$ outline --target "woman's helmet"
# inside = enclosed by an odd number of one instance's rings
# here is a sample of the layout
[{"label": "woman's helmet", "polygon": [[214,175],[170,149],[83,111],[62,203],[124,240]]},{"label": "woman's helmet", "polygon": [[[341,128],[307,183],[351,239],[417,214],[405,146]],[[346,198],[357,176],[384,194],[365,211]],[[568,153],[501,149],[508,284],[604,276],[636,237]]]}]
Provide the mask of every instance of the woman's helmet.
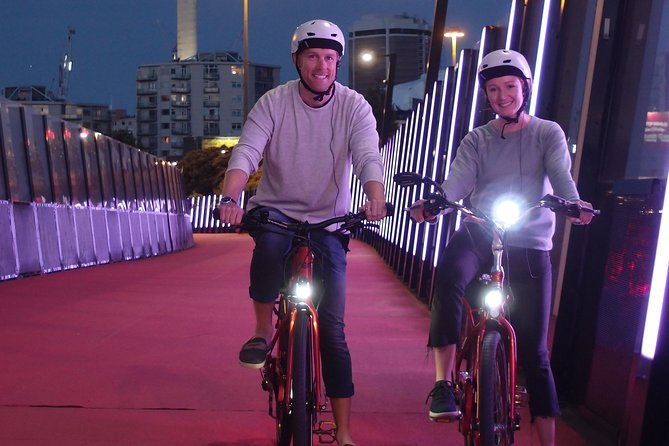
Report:
[{"label": "woman's helmet", "polygon": [[513,50],[503,49],[499,49],[486,54],[481,61],[478,70],[479,83],[483,88],[488,80],[508,75],[513,75],[529,81],[532,79],[532,73],[529,64],[523,55]]},{"label": "woman's helmet", "polygon": [[340,57],[344,55],[345,41],[344,36],[340,28],[332,22],[326,20],[316,19],[304,23],[298,26],[293,35],[291,43],[291,54],[294,54],[306,48],[323,48],[332,49],[338,52]]},{"label": "woman's helmet", "polygon": [[517,122],[519,118],[529,101],[531,91],[532,73],[529,64],[523,55],[513,50],[503,49],[499,49],[486,54],[482,59],[478,69],[478,76],[479,84],[485,93],[485,86],[487,81],[492,79],[510,75],[515,76],[521,79],[523,87],[523,102],[514,117],[503,117],[508,123]]}]

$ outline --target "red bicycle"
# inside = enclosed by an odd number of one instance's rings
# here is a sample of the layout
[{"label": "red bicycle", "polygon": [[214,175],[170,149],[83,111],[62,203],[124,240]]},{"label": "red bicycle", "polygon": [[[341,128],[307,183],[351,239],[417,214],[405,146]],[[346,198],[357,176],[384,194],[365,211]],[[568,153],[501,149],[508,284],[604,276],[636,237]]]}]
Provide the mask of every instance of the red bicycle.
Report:
[{"label": "red bicycle", "polygon": [[581,210],[599,214],[598,210],[583,208],[578,204],[553,195],[547,195],[523,212],[510,212],[513,216],[497,210],[511,211],[514,203],[504,202],[495,211],[495,219],[478,210],[448,200],[439,184],[431,179],[409,172],[395,175],[394,182],[404,187],[424,184],[433,188],[434,192],[426,194],[423,205],[430,214],[437,215],[447,209],[455,210],[482,223],[491,229],[493,263],[490,272],[482,277],[484,290],[480,306],[472,308],[467,299],[463,299],[463,317],[460,341],[457,346],[454,382],[454,393],[459,409],[459,427],[467,446],[511,445],[514,441],[514,431],[519,429],[520,419],[518,408],[524,396],[524,390],[517,385],[516,334],[506,315],[506,305],[510,297],[502,263],[505,244],[505,231],[532,209],[543,208],[572,217],[579,217]]},{"label": "red bicycle", "polygon": [[[336,427],[333,421],[317,420],[327,409],[326,398],[322,390],[318,313],[312,294],[314,255],[310,234],[336,224],[342,224],[335,232],[353,232],[365,224],[365,212],[351,213],[315,224],[306,222],[288,223],[271,218],[268,212],[246,214],[242,226],[248,229],[260,225],[270,225],[293,233],[293,248],[285,259],[286,281],[275,304],[276,328],[265,364],[261,370],[262,388],[269,393],[269,414],[276,419],[276,445],[281,446],[312,446],[313,434],[317,435],[320,443],[331,443],[335,441]],[[387,216],[392,214],[392,206],[388,205]]]}]

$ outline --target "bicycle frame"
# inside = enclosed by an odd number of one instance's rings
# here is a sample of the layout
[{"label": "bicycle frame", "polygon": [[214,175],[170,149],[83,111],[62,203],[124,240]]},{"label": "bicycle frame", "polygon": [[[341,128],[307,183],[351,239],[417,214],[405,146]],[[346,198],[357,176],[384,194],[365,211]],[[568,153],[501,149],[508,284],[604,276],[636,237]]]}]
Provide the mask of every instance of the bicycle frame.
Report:
[{"label": "bicycle frame", "polygon": [[506,352],[506,384],[507,394],[503,396],[508,402],[508,418],[513,424],[507,434],[508,444],[513,443],[513,430],[519,430],[519,415],[516,411],[516,377],[517,351],[515,331],[506,317],[504,309],[509,296],[505,294],[504,279],[504,272],[502,264],[503,242],[503,229],[497,228],[493,232],[492,250],[493,260],[489,281],[486,285],[485,290],[493,288],[501,292],[505,299],[500,308],[499,314],[493,315],[482,305],[476,310],[477,316],[475,320],[473,311],[467,300],[463,298],[463,338],[457,346],[455,367],[456,375],[453,379],[456,387],[456,396],[460,404],[460,413],[459,422],[461,434],[470,442],[466,444],[478,445],[480,441],[480,425],[482,398],[479,383],[485,336],[490,331],[496,331],[500,333]]},{"label": "bicycle frame", "polygon": [[[277,420],[277,444],[281,446],[291,444],[291,437],[293,446],[311,445],[314,433],[318,435],[320,443],[331,443],[335,441],[336,427],[333,421],[318,421],[318,415],[326,410],[326,400],[322,384],[318,313],[310,292],[314,276],[314,256],[309,235],[311,231],[324,229],[333,224],[342,223],[338,231],[351,230],[361,225],[365,217],[364,211],[329,219],[315,225],[306,222],[288,223],[269,218],[268,213],[255,221],[261,224],[270,224],[294,233],[292,249],[285,261],[289,273],[275,305],[277,317],[276,328],[265,363],[261,371],[263,389],[269,392],[270,414]],[[276,415],[272,413],[273,395],[275,395]],[[387,205],[387,215],[393,214],[393,206]],[[247,224],[255,224],[252,219]]]}]

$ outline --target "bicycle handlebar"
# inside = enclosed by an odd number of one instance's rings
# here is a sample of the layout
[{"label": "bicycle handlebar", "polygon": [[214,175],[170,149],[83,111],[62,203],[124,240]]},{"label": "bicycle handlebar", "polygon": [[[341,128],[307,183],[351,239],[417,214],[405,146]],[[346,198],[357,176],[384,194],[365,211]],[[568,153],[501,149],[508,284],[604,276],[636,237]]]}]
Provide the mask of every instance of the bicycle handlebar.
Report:
[{"label": "bicycle handlebar", "polygon": [[[483,212],[477,209],[468,207],[464,205],[450,201],[439,184],[433,180],[427,177],[422,177],[418,174],[410,172],[397,173],[394,177],[394,181],[402,187],[414,186],[422,183],[433,187],[438,191],[435,193],[430,193],[425,196],[424,208],[432,215],[438,215],[442,211],[448,209],[458,210],[466,215],[486,221],[495,224],[493,220]],[[578,218],[581,211],[587,212],[596,215],[600,214],[600,210],[583,207],[578,203],[570,201],[555,195],[547,194],[538,201],[535,205],[531,206],[528,210],[539,207],[543,208],[547,208],[556,213],[562,213],[570,217]]]},{"label": "bicycle handlebar", "polygon": [[[365,220],[366,214],[364,211],[355,213],[349,213],[344,215],[331,218],[318,223],[299,222],[293,223],[289,223],[271,218],[268,211],[261,211],[259,215],[245,214],[242,220],[241,227],[248,228],[264,224],[268,224],[299,234],[305,234],[314,231],[326,228],[334,224],[342,223],[344,224],[335,231],[340,233],[344,230],[352,230],[362,225]],[[394,212],[394,205],[390,203],[386,203],[386,217],[392,216]]]}]

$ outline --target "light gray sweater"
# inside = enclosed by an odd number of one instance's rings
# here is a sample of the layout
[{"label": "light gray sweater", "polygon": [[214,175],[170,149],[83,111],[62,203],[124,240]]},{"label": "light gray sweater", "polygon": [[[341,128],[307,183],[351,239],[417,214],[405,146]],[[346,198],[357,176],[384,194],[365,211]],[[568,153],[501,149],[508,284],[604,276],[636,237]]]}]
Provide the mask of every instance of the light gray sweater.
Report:
[{"label": "light gray sweater", "polygon": [[[449,200],[457,201],[469,195],[473,206],[492,216],[492,205],[503,195],[513,195],[522,199],[525,207],[535,203],[547,193],[553,193],[569,200],[579,200],[579,195],[571,175],[571,160],[564,133],[557,123],[533,116],[526,128],[512,133],[505,132],[503,140],[492,121],[471,131],[462,140],[443,186]],[[526,220],[513,230],[508,232],[508,245],[543,250],[552,250],[552,239],[555,227],[555,214],[547,209],[535,209],[528,214]]]},{"label": "light gray sweater", "polygon": [[375,120],[369,104],[359,93],[336,82],[333,98],[324,107],[314,108],[307,106],[300,97],[298,89],[299,81],[294,80],[273,89],[262,96],[250,112],[239,141],[232,153],[227,169],[240,169],[248,174],[255,171],[263,159],[263,174],[255,196],[250,199],[247,209],[263,205],[277,208],[290,217],[315,223],[348,212],[351,204],[350,180],[352,165],[353,172],[363,185],[370,180],[383,182],[383,164],[379,149],[379,142]]}]

